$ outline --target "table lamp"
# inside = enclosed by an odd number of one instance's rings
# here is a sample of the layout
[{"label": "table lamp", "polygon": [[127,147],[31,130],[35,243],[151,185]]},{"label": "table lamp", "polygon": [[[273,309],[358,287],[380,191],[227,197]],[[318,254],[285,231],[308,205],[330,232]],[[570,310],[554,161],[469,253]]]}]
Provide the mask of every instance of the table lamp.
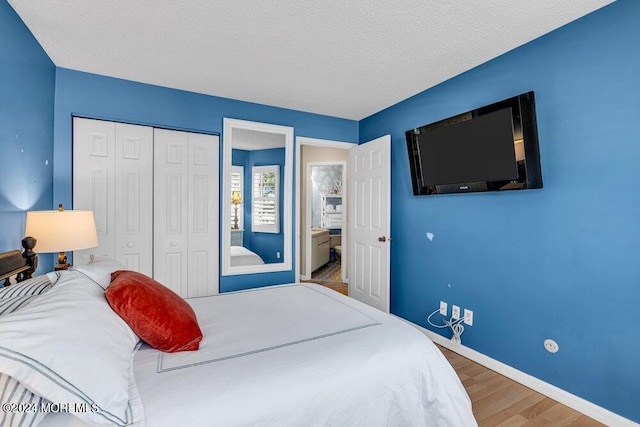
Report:
[{"label": "table lamp", "polygon": [[27,211],[25,235],[36,238],[35,251],[39,253],[52,253],[59,252],[58,262],[54,270],[64,270],[70,267],[65,252],[96,247],[99,244],[96,229],[93,211],[79,210],[64,210],[62,205],[59,205],[58,210],[46,211]]},{"label": "table lamp", "polygon": [[238,229],[238,205],[242,203],[242,199],[240,191],[233,191],[232,194],[231,202],[235,207],[234,224],[233,229]]}]

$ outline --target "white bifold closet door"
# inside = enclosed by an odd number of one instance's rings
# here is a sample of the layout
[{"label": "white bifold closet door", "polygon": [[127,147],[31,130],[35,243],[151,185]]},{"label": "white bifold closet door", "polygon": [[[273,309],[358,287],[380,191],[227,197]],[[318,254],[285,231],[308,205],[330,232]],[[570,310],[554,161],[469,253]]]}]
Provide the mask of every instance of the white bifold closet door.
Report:
[{"label": "white bifold closet door", "polygon": [[137,271],[150,276],[153,274],[153,254],[152,249],[153,227],[152,217],[153,157],[153,128],[91,119],[73,118],[73,209],[86,210],[93,210],[99,239],[99,247],[81,251],[74,251],[74,264],[85,264],[84,256],[90,254],[109,256],[121,262],[127,269]]},{"label": "white bifold closet door", "polygon": [[210,295],[210,283],[218,283],[218,244],[219,240],[218,219],[218,172],[219,158],[218,137],[214,136],[161,129],[154,129],[154,278],[181,295],[188,296]]},{"label": "white bifold closet door", "polygon": [[127,269],[141,272],[155,279],[184,297],[218,294],[218,260],[219,136],[175,131],[97,120],[74,118],[74,160],[73,209],[93,209],[100,244],[98,248],[74,252],[75,263],[83,262],[79,257],[90,253],[109,256],[123,263]]}]

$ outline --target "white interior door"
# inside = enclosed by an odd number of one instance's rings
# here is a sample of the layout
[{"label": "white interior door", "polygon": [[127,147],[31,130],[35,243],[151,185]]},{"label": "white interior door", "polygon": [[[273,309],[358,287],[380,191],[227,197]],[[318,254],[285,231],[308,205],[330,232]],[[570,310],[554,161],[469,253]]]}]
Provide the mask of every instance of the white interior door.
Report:
[{"label": "white interior door", "polygon": [[73,118],[74,177],[73,188],[73,209],[93,210],[99,239],[99,247],[74,252],[74,263],[84,264],[83,256],[88,254],[105,255],[120,261],[127,269],[137,271],[147,275],[152,275],[152,195],[153,131],[151,127],[133,125],[81,118]]},{"label": "white interior door", "polygon": [[154,129],[154,278],[183,297],[205,296],[218,293],[218,244],[219,240],[218,219],[218,197],[219,193],[218,178],[218,137],[163,129]]},{"label": "white interior door", "polygon": [[349,296],[350,296],[387,313],[390,309],[390,171],[391,165],[390,136],[387,135],[350,149],[350,171],[349,186],[350,190],[349,205],[350,226],[349,261]]}]

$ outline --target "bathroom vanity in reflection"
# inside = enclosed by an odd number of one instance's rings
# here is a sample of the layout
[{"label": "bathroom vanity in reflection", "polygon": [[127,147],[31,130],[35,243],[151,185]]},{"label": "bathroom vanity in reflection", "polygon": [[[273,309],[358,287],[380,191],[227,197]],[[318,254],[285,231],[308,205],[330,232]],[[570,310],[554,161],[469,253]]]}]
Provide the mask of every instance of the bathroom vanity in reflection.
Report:
[{"label": "bathroom vanity in reflection", "polygon": [[313,272],[330,261],[330,234],[328,230],[315,229],[310,233],[312,234],[311,247],[311,271]]}]

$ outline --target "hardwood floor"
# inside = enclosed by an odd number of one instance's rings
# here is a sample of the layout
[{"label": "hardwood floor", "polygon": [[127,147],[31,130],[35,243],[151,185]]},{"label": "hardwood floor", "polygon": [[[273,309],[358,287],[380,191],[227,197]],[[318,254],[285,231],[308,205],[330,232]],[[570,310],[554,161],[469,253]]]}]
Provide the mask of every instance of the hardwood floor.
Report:
[{"label": "hardwood floor", "polygon": [[604,426],[604,425],[586,416],[524,386],[505,377],[454,352],[443,347],[438,346],[458,374],[472,401],[474,415],[480,427],[545,426],[562,426],[581,427]]},{"label": "hardwood floor", "polygon": [[[507,378],[444,347],[438,346],[455,370],[472,401],[474,415],[480,427],[521,427],[558,426],[581,427],[604,426],[600,423],[543,395]],[[317,282],[331,288],[347,295],[347,285],[339,282]]]},{"label": "hardwood floor", "polygon": [[334,290],[348,296],[348,284],[337,281],[329,281],[312,279],[308,281],[300,281],[303,283],[307,282],[312,283],[316,283]]}]

